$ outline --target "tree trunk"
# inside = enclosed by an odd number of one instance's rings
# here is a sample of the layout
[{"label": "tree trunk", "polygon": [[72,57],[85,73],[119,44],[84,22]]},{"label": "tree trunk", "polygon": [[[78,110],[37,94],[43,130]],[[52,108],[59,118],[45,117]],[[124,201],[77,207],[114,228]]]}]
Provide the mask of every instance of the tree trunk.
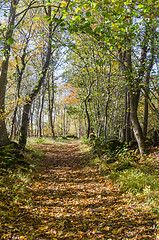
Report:
[{"label": "tree trunk", "polygon": [[[16,121],[16,117],[18,108],[17,104],[14,110],[12,122],[10,135],[10,139],[12,139],[15,132],[15,130],[14,132]],[[14,135],[14,137],[15,137],[15,136]]]},{"label": "tree trunk", "polygon": [[149,87],[150,75],[153,65],[154,59],[154,35],[151,40],[151,59],[148,67],[147,70],[145,82],[145,96],[144,107],[144,111],[143,128],[143,133],[144,139],[146,139],[147,133],[148,122],[148,118],[149,102],[149,89],[150,91]]},{"label": "tree trunk", "polygon": [[87,138],[89,138],[91,127],[91,123],[89,114],[87,106],[87,102],[85,99],[84,103],[85,107],[85,111],[87,119]]},{"label": "tree trunk", "polygon": [[[30,99],[24,106],[24,116],[26,119],[25,112],[26,108],[31,108],[31,105],[33,101],[37,95],[40,90],[43,83],[45,79],[47,71],[49,67],[51,55],[52,45],[52,38],[53,34],[56,30],[60,23],[60,21],[56,22],[53,27],[52,14],[52,12],[51,1],[49,0],[49,4],[47,8],[47,10],[45,6],[45,11],[48,23],[48,44],[47,48],[45,61],[43,65],[39,80],[37,84],[32,91],[29,96],[29,100]],[[20,138],[19,139],[19,145],[23,148],[25,148],[26,143],[27,133],[28,124],[27,123],[25,127],[22,123]],[[61,20],[63,15],[62,12],[60,15],[59,12],[61,8],[60,7],[60,2],[59,4],[59,8],[58,6],[57,11],[54,15],[54,17],[59,14],[59,20]],[[70,0],[67,1],[66,10],[67,10],[70,3]],[[26,110],[27,114],[29,114],[28,110],[27,112]],[[30,116],[26,117],[29,118],[29,117]],[[29,110],[30,112],[30,109]]]},{"label": "tree trunk", "polygon": [[127,91],[127,104],[126,108],[127,106],[126,113],[126,141],[128,144],[131,140],[131,126],[130,111],[130,93],[131,92]]},{"label": "tree trunk", "polygon": [[20,92],[22,79],[24,71],[25,71],[26,65],[25,59],[27,54],[26,50],[27,50],[28,45],[31,32],[31,27],[29,31],[29,36],[27,37],[26,42],[24,45],[23,52],[21,59],[21,62],[22,66],[20,70],[17,57],[17,55],[15,59],[16,59],[16,63],[17,79],[17,96],[16,103],[17,101],[16,105],[13,115],[11,131],[10,135],[10,139],[12,139],[14,127],[16,119],[16,118],[18,107],[19,102],[20,98]]},{"label": "tree trunk", "polygon": [[130,100],[131,114],[131,118],[134,134],[138,144],[139,152],[140,150],[140,154],[142,157],[145,151],[145,144],[143,135],[141,127],[138,119],[137,112],[137,105],[138,105],[137,101],[138,95],[133,93],[131,89],[130,96]]},{"label": "tree trunk", "polygon": [[[149,106],[148,102],[148,98],[149,97],[145,96],[144,105],[144,112],[143,127],[143,135],[145,140],[147,135],[148,120],[148,106]],[[145,93],[148,94],[148,93],[149,92]]]},{"label": "tree trunk", "polygon": [[[24,104],[23,113],[22,122],[20,136],[19,141],[19,145],[22,147],[20,148],[25,148],[26,143],[28,126],[29,120],[29,114],[31,107],[33,101],[39,92],[43,83],[44,83],[45,77],[49,66],[51,54],[51,49],[52,49],[51,45],[52,33],[52,23],[50,19],[49,22],[49,27],[48,44],[46,58],[43,66],[42,69],[39,80],[37,84],[32,91],[29,96],[29,99],[25,105]],[[48,14],[50,17],[51,20],[51,6],[48,6]]]},{"label": "tree trunk", "polygon": [[81,119],[79,115],[78,118],[78,137],[80,140],[81,136],[81,131],[82,133],[81,128]]},{"label": "tree trunk", "polygon": [[34,107],[34,102],[32,105],[32,109],[30,111],[30,136],[32,137],[34,135],[33,126],[33,121]]},{"label": "tree trunk", "polygon": [[15,0],[11,2],[9,17],[8,25],[5,38],[4,56],[4,60],[2,61],[0,79],[0,146],[3,146],[9,143],[9,140],[6,127],[5,120],[5,101],[6,89],[7,81],[8,67],[10,52],[10,45],[7,41],[12,38],[13,32],[13,28],[15,21],[16,9],[17,3],[18,5],[19,0]]},{"label": "tree trunk", "polygon": [[63,130],[63,136],[66,136],[66,109],[64,105],[63,114],[63,128],[62,126]]},{"label": "tree trunk", "polygon": [[29,121],[29,114],[31,107],[31,102],[30,102],[26,104],[25,104],[23,108],[22,122],[21,127],[20,133],[19,144],[22,148],[25,148],[27,137],[27,133]]},{"label": "tree trunk", "polygon": [[127,82],[129,83],[130,95],[130,104],[131,116],[131,120],[133,128],[133,131],[138,144],[139,152],[140,150],[140,154],[142,157],[145,151],[145,142],[143,136],[142,130],[138,119],[137,113],[139,100],[140,94],[140,89],[139,84],[143,76],[144,72],[144,62],[146,58],[146,50],[144,46],[141,52],[141,61],[140,63],[141,67],[139,71],[139,74],[135,82],[132,76],[132,68],[131,49],[131,45],[127,51],[127,68],[128,66]]},{"label": "tree trunk", "polygon": [[109,59],[109,66],[108,81],[108,87],[107,94],[107,98],[105,106],[105,110],[104,123],[104,136],[105,140],[107,138],[107,134],[108,120],[108,107],[110,100],[110,87],[111,73],[112,67],[111,63],[111,59]]},{"label": "tree trunk", "polygon": [[104,138],[106,139],[107,138],[107,134],[108,120],[108,108],[109,100],[109,96],[108,94],[105,106],[105,110],[104,123]]},{"label": "tree trunk", "polygon": [[51,92],[50,90],[49,77],[48,80],[48,100],[49,106],[48,104],[49,112],[49,118],[51,130],[51,134],[53,138],[55,137],[54,128],[53,112],[54,102],[54,78],[52,74]]},{"label": "tree trunk", "polygon": [[45,90],[43,85],[43,89],[41,99],[39,111],[38,124],[38,137],[42,137],[42,115],[44,103],[45,95]]},{"label": "tree trunk", "polygon": [[122,142],[126,142],[126,129],[127,115],[127,104],[128,106],[127,102],[128,98],[127,97],[128,91],[127,90],[127,86],[125,86],[125,103],[124,114],[123,123],[121,131],[121,140]]}]

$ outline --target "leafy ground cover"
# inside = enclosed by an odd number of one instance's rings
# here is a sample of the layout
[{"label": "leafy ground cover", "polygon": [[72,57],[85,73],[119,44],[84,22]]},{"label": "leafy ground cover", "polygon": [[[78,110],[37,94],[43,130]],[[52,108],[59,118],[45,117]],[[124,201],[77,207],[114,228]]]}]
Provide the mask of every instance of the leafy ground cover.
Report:
[{"label": "leafy ground cover", "polygon": [[[132,195],[133,191],[127,191],[122,185],[128,177],[127,169],[115,175],[112,169],[120,163],[104,164],[99,164],[95,165],[92,155],[88,153],[85,145],[82,146],[82,152],[78,142],[64,139],[59,141],[57,140],[53,143],[41,140],[33,146],[34,152],[28,150],[24,154],[25,159],[30,163],[28,171],[16,170],[8,170],[8,172],[2,172],[1,181],[1,203],[0,220],[1,218],[0,231],[1,239],[35,239],[39,240],[46,239],[92,239],[107,239],[111,240],[120,239],[158,239],[157,229],[158,219],[156,201],[153,208],[146,207],[145,202],[142,197],[139,202],[134,196],[137,195],[138,191]],[[157,160],[150,160],[155,156],[151,153],[146,163],[143,158],[144,163],[140,162],[140,170],[139,179],[141,179],[142,166],[146,165],[144,174],[150,174],[150,170],[154,171],[157,178]],[[151,188],[155,189],[157,199],[157,189],[155,181]]]}]

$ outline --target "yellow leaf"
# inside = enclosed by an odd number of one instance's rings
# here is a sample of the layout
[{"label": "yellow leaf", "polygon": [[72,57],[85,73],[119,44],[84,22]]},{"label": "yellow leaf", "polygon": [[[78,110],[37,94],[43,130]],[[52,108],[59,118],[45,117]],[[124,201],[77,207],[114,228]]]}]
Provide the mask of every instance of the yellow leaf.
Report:
[{"label": "yellow leaf", "polygon": [[108,226],[103,228],[102,229],[102,230],[107,231],[111,230],[110,229],[110,227]]},{"label": "yellow leaf", "polygon": [[117,230],[114,229],[112,232],[115,236],[116,235],[120,233],[124,230],[124,227],[122,227]]},{"label": "yellow leaf", "polygon": [[61,7],[66,7],[67,6],[67,2],[63,1],[61,3]]},{"label": "yellow leaf", "polygon": [[39,227],[40,230],[44,230],[48,228],[48,226],[45,226],[43,225]]},{"label": "yellow leaf", "polygon": [[111,232],[115,235],[117,234],[117,231],[115,229]]}]

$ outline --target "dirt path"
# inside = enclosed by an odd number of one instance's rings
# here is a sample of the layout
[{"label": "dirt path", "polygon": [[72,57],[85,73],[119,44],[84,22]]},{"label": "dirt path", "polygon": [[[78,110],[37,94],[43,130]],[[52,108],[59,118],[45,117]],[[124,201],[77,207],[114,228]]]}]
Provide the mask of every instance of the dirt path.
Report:
[{"label": "dirt path", "polygon": [[113,186],[110,180],[105,176],[101,175],[98,169],[94,167],[88,166],[88,161],[86,156],[80,153],[77,145],[70,145],[57,146],[47,145],[41,145],[40,148],[44,151],[46,156],[43,160],[38,177],[34,180],[30,186],[30,197],[32,200],[32,204],[27,206],[21,210],[18,218],[19,224],[24,228],[24,238],[20,238],[12,237],[12,239],[35,239],[39,240],[52,239],[52,240],[59,239],[92,239],[126,240],[129,239],[155,239],[155,235],[154,224],[150,213],[144,213],[134,205],[130,205],[118,189]]}]

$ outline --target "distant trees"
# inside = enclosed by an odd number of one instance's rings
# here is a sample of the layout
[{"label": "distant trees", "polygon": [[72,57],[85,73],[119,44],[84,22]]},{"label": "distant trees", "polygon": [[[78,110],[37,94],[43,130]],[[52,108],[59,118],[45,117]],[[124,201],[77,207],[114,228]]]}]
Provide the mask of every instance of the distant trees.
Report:
[{"label": "distant trees", "polygon": [[[38,93],[45,79],[48,68],[49,67],[53,44],[52,39],[53,35],[62,21],[63,14],[61,10],[67,11],[70,1],[64,2],[58,2],[52,6],[51,1],[42,1],[41,4],[34,1],[29,2],[26,6],[20,1],[11,1],[8,5],[10,4],[10,9],[7,30],[3,30],[5,34],[3,54],[4,56],[2,60],[1,73],[0,84],[1,82],[1,100],[0,105],[1,109],[0,126],[0,145],[4,145],[9,143],[8,135],[6,130],[5,119],[5,98],[7,81],[7,77],[9,62],[9,58],[10,54],[12,54],[10,46],[15,42],[14,47],[18,47],[16,44],[18,41],[21,46],[21,41],[24,43],[21,50],[23,52],[21,56],[16,56],[16,79],[18,83],[17,88],[17,96],[16,105],[13,118],[11,133],[11,138],[13,135],[13,130],[16,119],[17,105],[19,101],[20,97],[20,89],[23,76],[27,71],[31,71],[35,73],[32,68],[39,66],[34,62],[38,60],[36,55],[36,52],[39,57],[39,51],[40,49],[43,56],[41,66],[41,73],[36,73],[39,75],[38,80],[35,85],[30,92],[26,94],[25,101],[23,109],[23,113],[20,134],[19,143],[21,147],[25,147],[29,120],[29,115],[31,108],[32,103],[34,99]],[[28,68],[26,68],[26,63],[25,59],[27,54],[26,52],[28,45],[29,40],[30,41],[29,52],[30,57],[29,61]],[[17,28],[19,26],[22,30],[19,31],[19,39],[13,39],[13,30]],[[31,37],[31,41],[27,36],[32,28],[34,32]],[[29,14],[30,23],[26,16],[29,10]],[[41,24],[35,26],[36,19]],[[16,14],[17,6],[21,10]],[[44,43],[45,39],[47,39],[47,43]],[[21,58],[21,63],[18,62]],[[27,39],[25,44],[25,38]],[[45,48],[42,50],[42,46]],[[32,80],[31,84],[34,84]],[[17,33],[15,30],[15,34]]]},{"label": "distant trees", "polygon": [[[143,2],[143,5],[139,2],[125,1],[100,1],[98,3],[94,1],[87,1],[84,6],[79,4],[72,19],[74,19],[74,24],[71,25],[70,32],[72,31],[77,32],[77,36],[85,34],[85,38],[90,39],[94,38],[95,44],[96,46],[100,46],[100,49],[106,57],[112,61],[111,66],[112,71],[114,67],[115,61],[118,66],[118,72],[114,80],[115,88],[120,91],[118,87],[119,81],[119,73],[120,75],[120,83],[125,87],[125,116],[124,124],[125,134],[124,139],[129,142],[132,137],[131,127],[132,128],[140,150],[140,154],[143,155],[145,150],[145,139],[147,130],[148,116],[148,98],[151,106],[151,97],[149,97],[149,82],[152,69],[154,70],[153,74],[155,74],[155,64],[154,60],[157,56],[157,44],[158,40],[157,33],[157,21],[158,19],[156,14],[157,8],[154,1],[149,1],[149,3]],[[139,102],[142,96],[142,90],[145,96],[144,119],[143,128],[139,119],[138,109],[139,111]],[[94,75],[94,81],[97,82],[100,75],[101,78],[101,70],[98,77]],[[96,68],[99,67],[99,63],[96,62],[91,65]],[[85,40],[82,46],[91,46],[93,42],[88,45]],[[86,60],[88,55],[83,47],[83,50]],[[87,117],[88,127],[90,129],[90,121]],[[114,124],[119,125],[118,121],[111,126],[113,130]],[[153,105],[155,112],[158,112],[157,108]],[[85,16],[82,15],[82,10],[85,11]],[[111,72],[110,80],[112,84],[112,74]],[[119,91],[117,95],[119,99],[120,93]],[[117,118],[115,110],[114,117]],[[91,108],[90,110],[86,115],[90,114]],[[103,57],[100,61],[102,62]]]},{"label": "distant trees", "polygon": [[[14,138],[14,134],[19,136],[19,143],[24,149],[27,138],[27,133],[34,134],[41,137],[44,133],[53,137],[60,134],[66,135],[74,131],[76,135],[81,136],[85,134],[88,138],[92,132],[100,138],[106,139],[110,137],[120,137],[123,142],[129,142],[133,139],[137,139],[140,155],[144,155],[147,133],[153,128],[157,128],[159,119],[158,67],[158,27],[157,3],[153,0],[140,2],[126,1],[82,1],[78,0],[73,2],[67,1],[27,1],[1,1],[8,10],[8,23],[6,24],[6,17],[2,18],[1,50],[0,95],[0,146],[8,144],[9,140],[7,129],[10,133],[10,138]],[[63,74],[57,74],[57,68]],[[55,83],[62,81],[62,85]],[[8,119],[12,116],[12,122]]]}]

